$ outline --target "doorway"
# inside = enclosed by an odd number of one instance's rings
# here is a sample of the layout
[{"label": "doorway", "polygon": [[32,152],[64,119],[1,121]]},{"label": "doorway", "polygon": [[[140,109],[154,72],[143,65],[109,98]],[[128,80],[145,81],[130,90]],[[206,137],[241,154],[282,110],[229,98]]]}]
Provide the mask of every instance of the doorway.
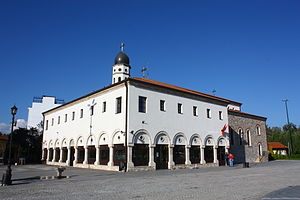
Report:
[{"label": "doorway", "polygon": [[155,157],[156,169],[168,169],[168,145],[165,145],[157,144],[154,150]]},{"label": "doorway", "polygon": [[225,147],[223,146],[219,146],[217,150],[217,158],[219,162],[219,166],[225,166]]}]

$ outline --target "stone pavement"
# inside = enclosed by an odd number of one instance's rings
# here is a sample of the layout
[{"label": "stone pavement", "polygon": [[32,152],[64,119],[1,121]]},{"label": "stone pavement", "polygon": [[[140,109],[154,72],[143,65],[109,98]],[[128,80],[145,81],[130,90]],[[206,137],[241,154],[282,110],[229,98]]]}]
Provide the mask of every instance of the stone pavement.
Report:
[{"label": "stone pavement", "polygon": [[[0,187],[0,199],[6,200],[11,199],[119,199],[204,199],[213,200],[220,199],[224,200],[228,199],[232,200],[251,199],[261,199],[265,200],[270,199],[296,199],[300,200],[300,161],[274,161],[266,163],[253,165],[249,168],[233,167],[225,167],[194,169],[166,170],[160,170],[149,172],[133,172],[125,173],[73,168],[67,168],[63,174],[71,178],[42,180],[38,179],[25,179],[27,178],[41,176],[56,176],[55,167],[42,165],[13,166],[13,186]],[[0,166],[0,173],[5,172],[5,166]]]}]

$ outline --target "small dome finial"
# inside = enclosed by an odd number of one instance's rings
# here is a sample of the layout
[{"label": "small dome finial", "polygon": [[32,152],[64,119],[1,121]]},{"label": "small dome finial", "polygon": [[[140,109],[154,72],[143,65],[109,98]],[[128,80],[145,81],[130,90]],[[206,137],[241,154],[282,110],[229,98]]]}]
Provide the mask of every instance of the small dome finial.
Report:
[{"label": "small dome finial", "polygon": [[125,51],[124,50],[125,44],[123,43],[121,43],[120,48],[121,52]]}]

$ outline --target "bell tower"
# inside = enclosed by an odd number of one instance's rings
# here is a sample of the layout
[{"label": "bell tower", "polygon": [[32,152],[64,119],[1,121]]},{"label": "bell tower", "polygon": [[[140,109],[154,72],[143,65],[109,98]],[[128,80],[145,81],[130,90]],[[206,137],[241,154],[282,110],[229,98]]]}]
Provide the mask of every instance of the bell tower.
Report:
[{"label": "bell tower", "polygon": [[120,51],[115,58],[114,63],[114,64],[112,67],[112,84],[117,83],[121,81],[130,77],[130,62],[129,58],[124,52],[124,43],[121,43],[120,47]]}]

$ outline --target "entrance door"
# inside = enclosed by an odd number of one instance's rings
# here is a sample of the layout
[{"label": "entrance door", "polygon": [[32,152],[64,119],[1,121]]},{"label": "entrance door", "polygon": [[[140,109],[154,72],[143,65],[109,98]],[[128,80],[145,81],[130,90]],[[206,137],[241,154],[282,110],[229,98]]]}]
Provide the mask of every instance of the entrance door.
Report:
[{"label": "entrance door", "polygon": [[225,164],[225,147],[223,146],[219,146],[217,152],[217,156],[219,163],[220,166],[224,166]]},{"label": "entrance door", "polygon": [[157,144],[154,151],[155,157],[156,169],[168,169],[168,145],[161,145]]},{"label": "entrance door", "polygon": [[75,155],[74,157],[75,151],[74,147],[71,147],[70,150],[70,166],[73,166],[73,162],[75,159]]}]

